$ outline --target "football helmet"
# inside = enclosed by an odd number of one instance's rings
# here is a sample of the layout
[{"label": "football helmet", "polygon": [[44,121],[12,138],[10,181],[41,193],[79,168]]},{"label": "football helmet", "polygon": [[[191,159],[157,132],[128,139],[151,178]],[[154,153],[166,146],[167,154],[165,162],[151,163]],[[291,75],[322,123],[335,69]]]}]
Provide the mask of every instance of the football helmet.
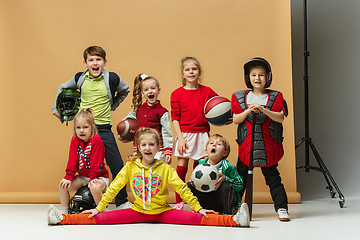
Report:
[{"label": "football helmet", "polygon": [[92,209],[96,207],[93,197],[89,188],[87,185],[84,186],[78,189],[74,196],[70,199],[69,206],[69,210],[70,214],[80,213],[85,210]]},{"label": "football helmet", "polygon": [[57,98],[56,105],[57,110],[60,116],[60,121],[63,123],[65,121],[67,122],[73,120],[76,114],[79,110],[81,100],[79,92],[73,89],[64,89],[58,96]]}]

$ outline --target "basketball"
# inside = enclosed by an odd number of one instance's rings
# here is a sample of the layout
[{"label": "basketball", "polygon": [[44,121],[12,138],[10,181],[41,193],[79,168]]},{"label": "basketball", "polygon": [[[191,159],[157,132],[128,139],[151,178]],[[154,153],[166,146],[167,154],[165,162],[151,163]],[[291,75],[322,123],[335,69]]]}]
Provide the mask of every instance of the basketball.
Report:
[{"label": "basketball", "polygon": [[126,119],[118,123],[117,127],[117,131],[119,135],[123,138],[127,140],[132,141],[134,140],[135,131],[137,126],[137,121],[133,119]]},{"label": "basketball", "polygon": [[207,101],[204,108],[204,113],[207,120],[210,123],[217,126],[222,126],[226,124],[229,118],[231,118],[231,104],[230,100],[224,97],[218,96],[214,96]]}]

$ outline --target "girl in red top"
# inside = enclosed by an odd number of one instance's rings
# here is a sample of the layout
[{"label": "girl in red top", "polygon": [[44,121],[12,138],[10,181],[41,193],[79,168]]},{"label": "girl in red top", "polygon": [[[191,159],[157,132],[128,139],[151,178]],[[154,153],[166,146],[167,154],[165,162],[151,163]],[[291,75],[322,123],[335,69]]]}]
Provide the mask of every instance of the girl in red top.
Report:
[{"label": "girl in red top", "polygon": [[92,194],[96,205],[100,202],[102,194],[106,189],[109,183],[109,176],[108,171],[105,167],[104,158],[105,150],[104,145],[100,137],[96,132],[96,128],[93,115],[92,114],[92,110],[87,108],[79,111],[74,118],[74,135],[71,140],[68,163],[66,169],[66,174],[64,178],[60,180],[59,187],[59,192],[61,208],[61,212],[65,214],[68,213],[68,209],[70,197],[69,191],[76,190],[83,186],[88,184],[88,186]]},{"label": "girl in red top", "polygon": [[[134,82],[134,86],[132,104],[133,102],[132,109],[128,115],[123,119],[133,119],[137,120],[137,125],[136,132],[141,127],[145,127],[155,129],[161,136],[160,148],[155,157],[157,159],[162,159],[166,164],[171,164],[171,157],[173,138],[168,110],[161,105],[160,100],[157,99],[161,89],[159,82],[156,78],[143,74],[136,75]],[[122,138],[119,134],[118,137],[121,142],[130,142]],[[136,140],[134,140],[134,154],[137,151]],[[146,100],[143,104],[143,96]]]},{"label": "girl in red top", "polygon": [[[205,157],[206,143],[209,137],[210,126],[205,117],[204,112],[205,103],[212,97],[217,96],[217,93],[210,88],[199,83],[202,71],[199,61],[195,58],[191,57],[186,57],[181,60],[182,80],[182,84],[183,86],[173,91],[171,95],[171,113],[172,121],[176,135],[172,150],[174,156],[178,157],[177,173],[184,182],[188,167],[189,158],[194,159],[194,168],[198,164],[198,160]],[[183,208],[184,204],[178,194],[176,194],[176,204],[173,208],[180,210]]]}]

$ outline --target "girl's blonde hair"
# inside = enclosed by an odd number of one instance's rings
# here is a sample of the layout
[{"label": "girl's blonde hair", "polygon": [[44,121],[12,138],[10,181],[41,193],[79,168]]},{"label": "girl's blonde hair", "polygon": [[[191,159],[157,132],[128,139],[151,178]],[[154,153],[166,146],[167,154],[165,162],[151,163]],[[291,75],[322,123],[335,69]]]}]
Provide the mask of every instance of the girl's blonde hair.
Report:
[{"label": "girl's blonde hair", "polygon": [[147,80],[151,79],[155,80],[157,86],[158,86],[159,89],[160,87],[159,81],[155,78],[151,76],[148,76],[144,74],[141,74],[137,75],[134,81],[134,88],[133,93],[132,106],[131,106],[135,114],[137,114],[137,112],[142,103],[142,83]]},{"label": "girl's blonde hair", "polygon": [[[181,73],[183,74],[184,67],[184,63],[188,61],[193,61],[195,65],[196,65],[199,70],[200,77],[202,73],[202,69],[200,64],[198,60],[194,57],[184,57],[183,59],[182,57],[181,64]],[[182,79],[182,85],[184,86],[186,85],[186,81],[183,77]]]},{"label": "girl's blonde hair", "polygon": [[135,135],[135,139],[136,147],[137,148],[136,151],[135,155],[130,155],[128,158],[128,160],[133,161],[137,159],[138,158],[142,159],[142,156],[139,149],[140,142],[143,135],[149,134],[153,136],[156,142],[157,146],[161,145],[160,144],[160,136],[158,132],[154,129],[150,128],[142,127],[138,129]]},{"label": "girl's blonde hair", "polygon": [[223,135],[217,134],[215,134],[211,136],[208,140],[206,144],[206,148],[207,147],[211,140],[217,140],[217,139],[221,141],[223,143],[225,150],[227,153],[224,157],[224,159],[226,159],[230,153],[230,144],[227,139],[222,136]]},{"label": "girl's blonde hair", "polygon": [[81,110],[75,115],[74,120],[74,134],[76,134],[76,126],[77,120],[81,117],[85,118],[85,119],[89,125],[93,128],[93,132],[96,133],[97,133],[97,129],[95,123],[93,115],[93,110],[90,108],[86,108]]}]

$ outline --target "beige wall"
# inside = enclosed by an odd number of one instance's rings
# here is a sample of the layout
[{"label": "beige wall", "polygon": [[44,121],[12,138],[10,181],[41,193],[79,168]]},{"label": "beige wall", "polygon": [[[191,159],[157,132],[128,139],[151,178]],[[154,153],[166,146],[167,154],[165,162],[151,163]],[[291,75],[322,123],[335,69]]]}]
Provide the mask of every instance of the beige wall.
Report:
[{"label": "beige wall", "polygon": [[[272,1],[264,0],[229,0],[225,1],[209,0],[188,0],[178,1],[150,0],[127,1],[111,0],[101,2],[92,0],[70,1],[28,0],[0,1],[1,46],[1,84],[2,94],[0,95],[2,136],[0,142],[0,163],[2,172],[0,176],[0,202],[58,202],[57,183],[64,175],[72,129],[72,123],[67,127],[52,116],[51,109],[58,86],[68,80],[78,71],[84,70],[82,55],[83,50],[90,45],[100,45],[106,49],[108,56],[107,70],[116,72],[133,88],[132,83],[135,76],[142,71],[159,79],[162,89],[160,99],[165,107],[170,110],[169,101],[170,93],[181,85],[180,70],[180,59],[185,56],[193,56],[199,59],[204,71],[203,84],[210,86],[220,95],[230,98],[233,92],[245,88],[242,66],[246,60],[258,56],[264,57],[271,63],[274,75],[272,88],[282,91],[289,105],[290,113],[284,124],[285,131],[285,155],[279,167],[291,202],[299,202],[300,197],[296,189],[296,182],[292,102],[290,18],[290,1],[276,0]],[[236,135],[236,125],[221,127],[213,127],[210,133],[220,133],[230,140],[232,149],[229,160],[236,164],[237,148],[235,141]],[[261,173],[255,171],[255,202],[269,202],[270,198]],[[111,124],[115,125],[130,111],[131,97],[128,97],[113,114]],[[118,142],[118,145],[123,158],[132,153],[132,145]],[[175,158],[172,166],[176,166]]]}]

